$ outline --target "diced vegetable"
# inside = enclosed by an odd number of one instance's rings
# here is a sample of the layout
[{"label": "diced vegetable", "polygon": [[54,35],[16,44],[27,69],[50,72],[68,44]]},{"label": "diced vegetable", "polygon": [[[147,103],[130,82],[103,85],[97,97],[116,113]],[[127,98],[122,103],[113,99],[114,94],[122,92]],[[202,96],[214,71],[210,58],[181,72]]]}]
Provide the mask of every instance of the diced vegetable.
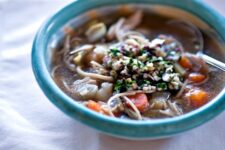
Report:
[{"label": "diced vegetable", "polygon": [[192,68],[192,64],[190,60],[185,56],[182,56],[180,60],[179,59],[179,64],[183,67],[187,69],[191,69]]},{"label": "diced vegetable", "polygon": [[168,92],[156,92],[151,94],[150,103],[150,107],[153,109],[165,109],[167,105],[166,103],[169,98],[171,94]]},{"label": "diced vegetable", "polygon": [[90,82],[94,81],[87,77],[85,78],[80,80],[76,80],[73,84],[72,86],[73,88],[73,93],[78,97],[81,99],[95,99],[97,91],[98,91],[98,86],[94,84],[90,84]]},{"label": "diced vegetable", "polygon": [[101,85],[101,88],[97,91],[96,96],[97,99],[101,99],[102,101],[106,101],[111,97],[113,89],[113,84],[107,82],[103,82]]},{"label": "diced vegetable", "polygon": [[127,97],[134,103],[134,104],[138,109],[140,112],[144,112],[149,106],[149,104],[148,99],[146,95],[147,94],[139,93],[138,94],[130,96]]},{"label": "diced vegetable", "polygon": [[109,115],[109,112],[107,107],[101,107],[104,105],[100,105],[102,104],[96,102],[92,100],[89,100],[86,105],[88,108],[92,110],[100,113],[105,115]]},{"label": "diced vegetable", "polygon": [[104,23],[98,23],[96,24],[95,24],[89,27],[89,28],[86,32],[85,34],[90,42],[95,42],[99,40],[104,37],[107,31],[106,26]]},{"label": "diced vegetable", "polygon": [[184,68],[179,64],[177,63],[175,63],[174,66],[175,71],[183,76],[187,73],[186,72]]},{"label": "diced vegetable", "polygon": [[194,90],[191,92],[187,94],[187,98],[188,98],[192,107],[196,108],[200,107],[206,103],[207,103],[207,102],[209,99],[209,94],[206,92],[202,90],[198,89],[197,89],[195,90]]},{"label": "diced vegetable", "polygon": [[[103,107],[102,106],[100,113],[101,113],[108,116],[110,115],[108,109]],[[114,115],[116,116],[115,113]]]},{"label": "diced vegetable", "polygon": [[206,78],[206,76],[202,74],[198,73],[191,73],[190,75],[189,73],[188,80],[195,82],[196,83],[198,83],[204,81]]},{"label": "diced vegetable", "polygon": [[101,107],[100,104],[92,100],[90,100],[88,101],[86,106],[90,109],[94,111],[99,112],[101,111]]}]

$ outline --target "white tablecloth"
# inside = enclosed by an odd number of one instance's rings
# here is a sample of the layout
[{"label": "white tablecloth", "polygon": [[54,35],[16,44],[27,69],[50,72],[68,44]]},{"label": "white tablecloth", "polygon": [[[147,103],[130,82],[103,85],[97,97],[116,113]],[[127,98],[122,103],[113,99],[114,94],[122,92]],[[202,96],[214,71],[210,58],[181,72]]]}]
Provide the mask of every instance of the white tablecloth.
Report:
[{"label": "white tablecloth", "polygon": [[[53,14],[57,10],[72,0],[0,0],[0,150],[70,150],[74,149],[79,150],[142,150],[225,150],[225,113],[223,113],[213,120],[195,129],[188,132],[172,138],[152,141],[135,141],[123,140],[107,136],[99,133],[94,130],[75,121],[64,114],[48,101],[40,89],[35,80],[32,72],[30,60],[31,47],[34,36],[38,28],[46,18]],[[211,5],[225,15],[225,0],[207,0]]]}]

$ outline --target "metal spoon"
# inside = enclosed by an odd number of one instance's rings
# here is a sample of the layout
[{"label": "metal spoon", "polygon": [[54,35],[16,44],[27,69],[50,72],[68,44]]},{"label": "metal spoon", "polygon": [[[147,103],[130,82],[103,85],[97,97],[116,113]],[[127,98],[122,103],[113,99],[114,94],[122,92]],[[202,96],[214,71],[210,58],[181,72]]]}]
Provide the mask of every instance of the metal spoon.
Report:
[{"label": "metal spoon", "polygon": [[209,56],[204,54],[200,51],[199,52],[198,51],[196,55],[200,57],[207,63],[223,71],[225,71],[225,63],[224,63],[213,58]]}]

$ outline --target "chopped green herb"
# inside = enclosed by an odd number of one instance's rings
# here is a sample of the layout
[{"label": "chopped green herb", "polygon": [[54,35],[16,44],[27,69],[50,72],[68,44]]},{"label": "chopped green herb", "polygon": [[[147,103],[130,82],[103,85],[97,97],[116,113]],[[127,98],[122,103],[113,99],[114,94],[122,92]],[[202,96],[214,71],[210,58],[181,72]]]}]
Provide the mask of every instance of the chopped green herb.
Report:
[{"label": "chopped green herb", "polygon": [[120,92],[123,87],[123,81],[119,80],[118,79],[114,85],[114,91],[119,92]]},{"label": "chopped green herb", "polygon": [[136,81],[134,80],[127,80],[121,79],[123,80],[117,80],[114,86],[114,91],[118,92],[125,91],[132,87],[134,83],[135,85]]},{"label": "chopped green herb", "polygon": [[140,51],[141,55],[148,53],[147,52],[147,50],[143,49]]},{"label": "chopped green herb", "polygon": [[163,61],[162,57],[151,57],[153,58],[149,58],[148,62],[152,62],[151,63]]},{"label": "chopped green herb", "polygon": [[132,58],[130,59],[129,60],[128,66],[132,66],[133,62],[133,59]]},{"label": "chopped green herb", "polygon": [[143,62],[139,61],[138,60],[137,65],[140,69],[141,68],[145,66],[145,64]]},{"label": "chopped green herb", "polygon": [[141,83],[140,86],[142,88],[146,85],[151,85],[151,82],[148,80],[143,80],[139,83]]},{"label": "chopped green herb", "polygon": [[165,83],[157,83],[156,86],[158,90],[166,90],[167,88],[167,84]]},{"label": "chopped green herb", "polygon": [[163,64],[167,65],[172,64],[170,61],[163,60],[162,63]]},{"label": "chopped green herb", "polygon": [[152,83],[148,80],[143,80],[143,84],[150,84]]},{"label": "chopped green herb", "polygon": [[125,84],[127,89],[131,87],[132,87],[133,84],[137,82],[134,80],[128,81],[126,80]]},{"label": "chopped green herb", "polygon": [[116,55],[117,57],[120,52],[118,49],[114,48],[112,49],[110,49],[110,53],[113,54],[111,55],[115,57]]},{"label": "chopped green herb", "polygon": [[129,51],[125,51],[125,56],[132,57],[133,57],[133,54]]}]

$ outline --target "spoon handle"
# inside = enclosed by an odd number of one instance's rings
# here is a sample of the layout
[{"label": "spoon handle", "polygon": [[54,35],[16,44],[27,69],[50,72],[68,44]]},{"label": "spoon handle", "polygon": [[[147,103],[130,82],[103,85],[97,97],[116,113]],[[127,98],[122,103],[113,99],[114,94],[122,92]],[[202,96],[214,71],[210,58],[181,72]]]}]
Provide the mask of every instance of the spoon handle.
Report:
[{"label": "spoon handle", "polygon": [[224,63],[213,58],[200,52],[196,54],[201,57],[205,62],[212,65],[217,68],[223,70],[221,71],[225,71],[225,63]]}]

